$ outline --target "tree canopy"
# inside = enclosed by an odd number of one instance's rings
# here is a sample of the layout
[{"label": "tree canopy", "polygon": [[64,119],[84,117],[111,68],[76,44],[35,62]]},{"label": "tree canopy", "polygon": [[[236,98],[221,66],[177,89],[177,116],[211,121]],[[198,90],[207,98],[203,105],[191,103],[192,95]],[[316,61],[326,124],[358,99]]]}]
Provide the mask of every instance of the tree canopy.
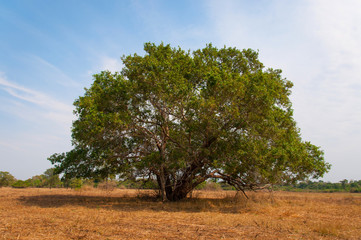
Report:
[{"label": "tree canopy", "polygon": [[4,171],[0,171],[0,187],[5,187],[10,186],[16,181],[15,177],[8,172]]},{"label": "tree canopy", "polygon": [[90,88],[74,102],[77,120],[73,122],[72,135],[74,148],[70,152],[52,155],[49,159],[55,166],[57,174],[63,172],[65,177],[84,177],[118,175],[124,178],[146,176],[157,180],[163,199],[175,201],[183,198],[199,184],[210,178],[222,179],[239,190],[255,189],[266,184],[276,184],[321,177],[331,166],[323,160],[323,152],[320,148],[302,140],[294,119],[290,98],[292,83],[281,76],[281,70],[265,68],[258,58],[258,52],[250,49],[241,50],[226,47],[219,49],[209,44],[205,48],[191,52],[163,44],[157,45],[147,42],[144,46],[145,56],[136,55],[122,56],[124,67],[120,72],[112,73],[106,70],[94,76],[94,81]]}]

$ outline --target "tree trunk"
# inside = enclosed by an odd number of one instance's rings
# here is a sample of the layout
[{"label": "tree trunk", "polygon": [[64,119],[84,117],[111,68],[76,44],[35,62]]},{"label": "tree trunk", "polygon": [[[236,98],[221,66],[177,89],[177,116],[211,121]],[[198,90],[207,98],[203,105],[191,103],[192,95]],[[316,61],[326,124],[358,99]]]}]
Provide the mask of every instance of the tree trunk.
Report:
[{"label": "tree trunk", "polygon": [[173,192],[169,197],[167,196],[170,201],[176,201],[180,200],[184,198],[186,198],[187,194],[191,191],[189,190],[185,187],[182,188],[176,191],[173,191]]},{"label": "tree trunk", "polygon": [[[199,184],[205,180],[205,178],[200,178],[194,179],[192,174],[188,173],[184,175],[182,179],[177,181],[177,182],[172,182],[172,179],[169,173],[162,167],[157,178],[158,185],[161,193],[161,197],[163,202],[167,200],[172,201],[177,201],[186,198],[188,194],[189,193]],[[174,178],[173,181],[176,181]]]},{"label": "tree trunk", "polygon": [[192,189],[191,185],[188,181],[184,181],[182,182],[181,182],[173,188],[171,186],[173,185],[170,185],[169,189],[166,189],[167,197],[168,200],[171,201],[177,201],[182,199],[185,198]]},{"label": "tree trunk", "polygon": [[162,165],[160,172],[159,176],[158,174],[157,177],[157,181],[160,188],[161,196],[163,202],[165,202],[167,200],[166,193],[165,178],[164,169]]}]

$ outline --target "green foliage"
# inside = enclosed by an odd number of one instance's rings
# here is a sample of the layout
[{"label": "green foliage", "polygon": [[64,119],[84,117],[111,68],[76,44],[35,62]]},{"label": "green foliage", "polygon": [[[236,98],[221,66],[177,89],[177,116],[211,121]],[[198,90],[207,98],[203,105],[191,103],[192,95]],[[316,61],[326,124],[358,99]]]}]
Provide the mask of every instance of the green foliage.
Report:
[{"label": "green foliage", "polygon": [[218,183],[213,181],[206,181],[198,185],[195,189],[199,190],[214,191],[218,191],[223,190],[222,185]]},{"label": "green foliage", "polygon": [[281,76],[281,70],[266,69],[258,59],[258,53],[250,49],[241,50],[230,48],[217,49],[210,44],[204,48],[192,52],[162,44],[158,45],[147,43],[143,46],[146,53],[143,57],[136,54],[123,57],[124,69],[119,73],[113,74],[107,71],[94,75],[94,82],[84,95],[75,100],[77,120],[73,122],[72,136],[74,149],[66,153],[52,155],[49,159],[55,166],[56,173],[64,173],[65,178],[82,177],[92,177],[107,178],[111,173],[125,179],[150,176],[155,179],[161,191],[163,200],[168,199],[174,201],[184,198],[195,187],[210,178],[220,178],[238,190],[254,189],[268,183],[275,184],[321,177],[331,166],[323,160],[323,152],[320,148],[302,140],[294,119],[289,96],[291,92],[292,83]]},{"label": "green foliage", "polygon": [[73,189],[81,189],[83,185],[83,180],[79,178],[74,178],[70,180],[69,187]]},{"label": "green foliage", "polygon": [[[54,175],[54,170],[55,169],[51,168],[45,171],[43,175],[37,175],[24,181],[22,180],[18,180],[16,181],[9,173],[2,175],[4,176],[8,176],[6,177],[13,180],[9,181],[12,183],[7,185],[7,186],[11,186],[15,188],[19,188],[34,187],[38,188],[47,187],[51,187],[49,188],[56,187],[62,187],[63,185],[59,177],[59,175],[55,174]],[[2,173],[1,171],[0,174]]]},{"label": "green foliage", "polygon": [[16,180],[14,176],[12,176],[9,172],[1,171],[0,172],[0,187],[6,187],[10,186],[14,183],[15,183]]},{"label": "green foliage", "polygon": [[118,186],[123,188],[130,189],[159,189],[157,182],[151,179],[137,179],[139,180],[125,179],[127,180],[120,181],[118,182]]},{"label": "green foliage", "polygon": [[49,168],[51,169],[47,169],[42,176],[44,178],[44,182],[43,186],[45,186],[51,188],[61,187],[62,185],[62,183],[60,179],[58,174],[55,174],[54,169],[55,168]]},{"label": "green foliage", "polygon": [[37,175],[27,180],[30,184],[30,188],[31,187],[41,188],[46,186],[46,181],[44,177],[44,175]]},{"label": "green foliage", "polygon": [[207,182],[205,181],[197,185],[194,189],[199,190],[205,189],[203,188],[206,186]]},{"label": "green foliage", "polygon": [[15,188],[26,188],[31,186],[31,185],[30,181],[29,181],[18,180],[12,184],[12,187]]},{"label": "green foliage", "polygon": [[349,181],[345,179],[337,183],[326,182],[320,181],[305,181],[290,185],[276,186],[276,188],[274,189],[289,191],[301,191],[322,192],[353,192],[358,193],[356,192],[361,192],[361,180],[357,181],[353,180]]},{"label": "green foliage", "polygon": [[55,188],[62,187],[63,183],[61,181],[58,174],[54,174],[54,169],[52,168],[45,170],[44,174],[40,175],[33,176],[33,177],[26,180],[28,187],[45,188],[43,187]]}]

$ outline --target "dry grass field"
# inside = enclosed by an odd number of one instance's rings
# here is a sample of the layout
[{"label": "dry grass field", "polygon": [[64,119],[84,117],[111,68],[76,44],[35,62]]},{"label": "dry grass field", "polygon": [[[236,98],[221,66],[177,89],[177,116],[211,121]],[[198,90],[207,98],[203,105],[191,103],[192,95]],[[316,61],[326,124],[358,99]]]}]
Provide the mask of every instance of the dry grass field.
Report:
[{"label": "dry grass field", "polygon": [[63,189],[22,189],[0,188],[0,239],[162,239],[361,239],[361,195],[345,193],[339,194],[274,192],[273,194],[263,192],[255,193],[249,193],[250,198],[247,202],[242,196],[235,198],[235,192],[224,191],[212,192],[201,191],[193,193],[193,198],[177,202],[170,202],[162,203],[154,200],[152,191],[126,190],[103,191],[92,189],[78,191]]}]

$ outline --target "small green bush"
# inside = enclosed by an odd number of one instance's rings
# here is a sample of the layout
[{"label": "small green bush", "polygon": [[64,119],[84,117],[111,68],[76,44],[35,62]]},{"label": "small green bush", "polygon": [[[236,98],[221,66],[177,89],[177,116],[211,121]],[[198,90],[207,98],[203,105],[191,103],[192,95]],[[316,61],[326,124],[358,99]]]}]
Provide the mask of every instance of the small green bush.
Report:
[{"label": "small green bush", "polygon": [[82,188],[83,184],[83,180],[78,178],[75,178],[71,179],[69,184],[70,188],[74,189],[78,189]]},{"label": "small green bush", "polygon": [[17,180],[16,182],[12,184],[12,187],[15,188],[26,188],[30,186],[30,185],[29,181]]}]

